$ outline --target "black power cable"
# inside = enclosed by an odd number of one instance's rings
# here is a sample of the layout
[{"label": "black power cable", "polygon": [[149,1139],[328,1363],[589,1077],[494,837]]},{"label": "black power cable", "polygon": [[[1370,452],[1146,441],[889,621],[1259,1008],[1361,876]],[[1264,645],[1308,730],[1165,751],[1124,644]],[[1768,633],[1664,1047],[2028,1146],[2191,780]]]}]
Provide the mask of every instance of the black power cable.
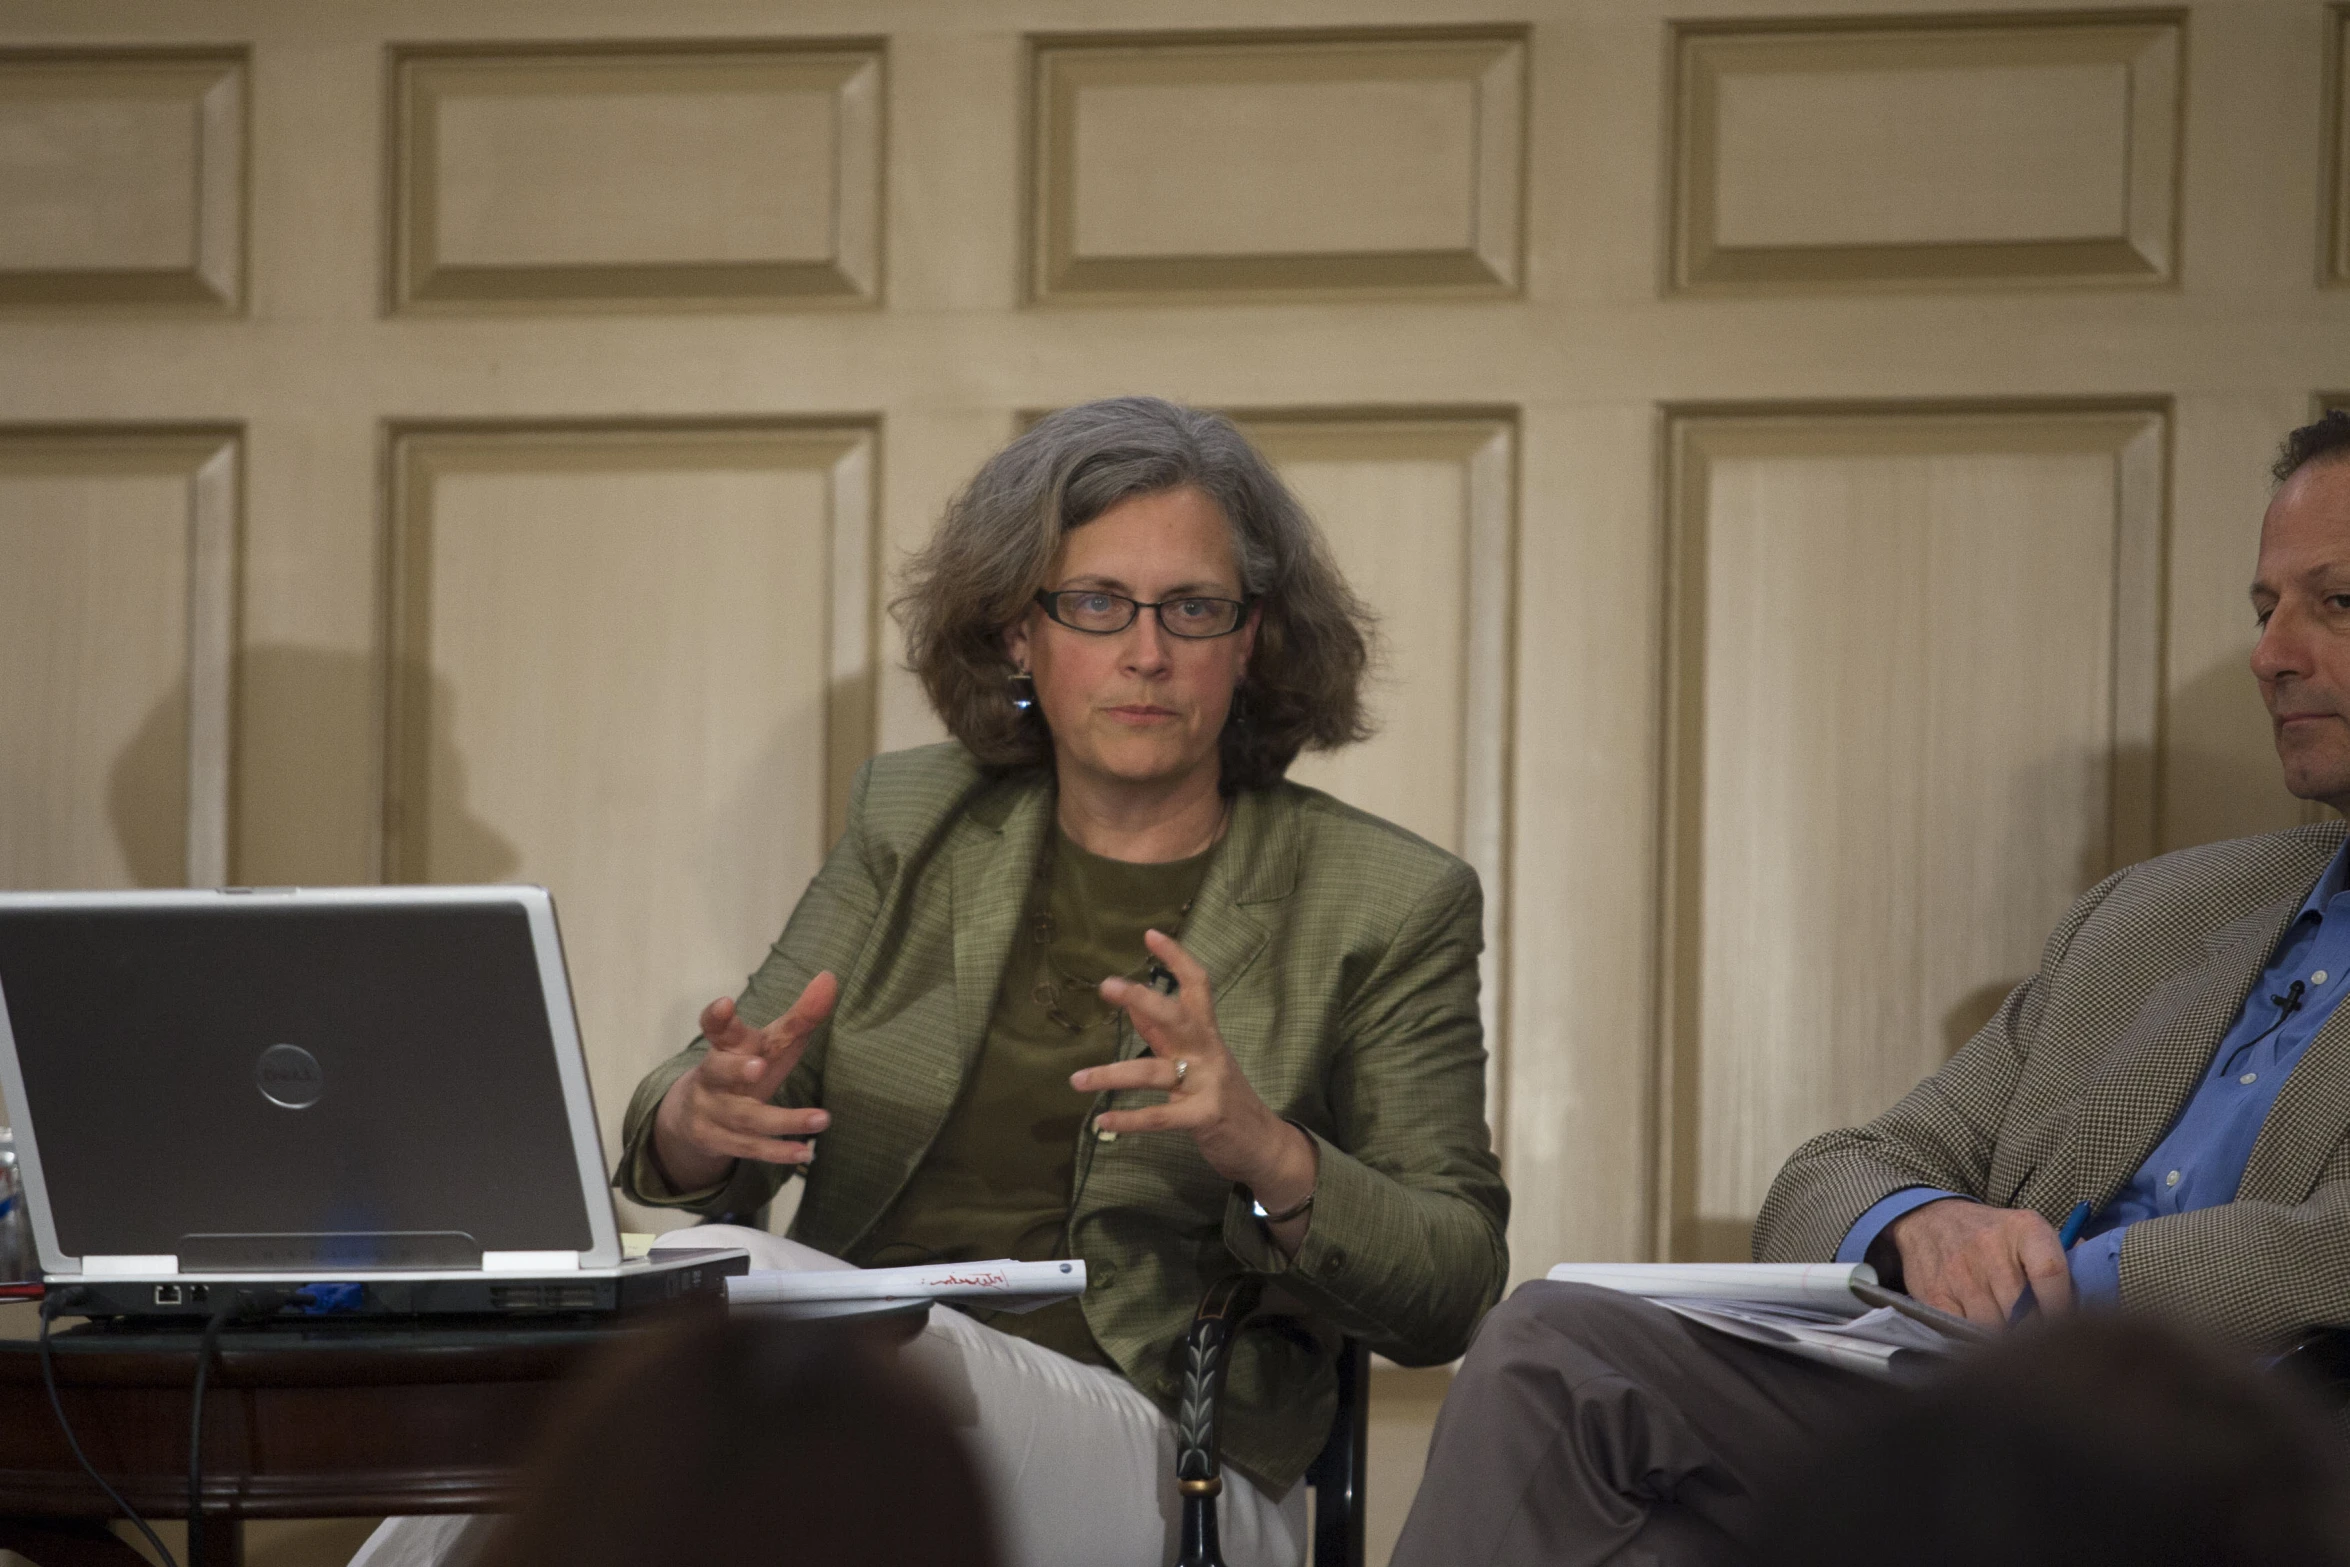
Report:
[{"label": "black power cable", "polygon": [[237,1311],[238,1299],[235,1291],[224,1291],[222,1302],[210,1314],[201,1335],[192,1393],[187,1488],[187,1543],[188,1567],[203,1567],[207,1555],[203,1519],[202,1490],[202,1443],[204,1397],[209,1371],[223,1327]]},{"label": "black power cable", "polygon": [[232,1318],[251,1320],[275,1315],[291,1303],[308,1301],[308,1291],[224,1289],[222,1301],[209,1315],[200,1339],[192,1393],[187,1487],[188,1567],[203,1567],[207,1553],[202,1525],[202,1442],[204,1397],[211,1364],[215,1357],[222,1330]]},{"label": "black power cable", "polygon": [[65,1414],[54,1374],[51,1329],[52,1319],[60,1308],[80,1304],[84,1294],[77,1287],[45,1295],[40,1306],[39,1355],[47,1397],[70,1450],[84,1471],[121,1513],[128,1518],[167,1567],[179,1566],[141,1515],[113,1488],[85,1454]]}]

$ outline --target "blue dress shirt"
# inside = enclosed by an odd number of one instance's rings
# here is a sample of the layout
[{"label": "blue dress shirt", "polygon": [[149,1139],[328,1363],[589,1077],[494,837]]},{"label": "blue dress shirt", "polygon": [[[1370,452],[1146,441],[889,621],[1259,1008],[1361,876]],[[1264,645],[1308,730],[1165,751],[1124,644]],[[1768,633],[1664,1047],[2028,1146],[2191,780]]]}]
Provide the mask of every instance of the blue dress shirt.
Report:
[{"label": "blue dress shirt", "polygon": [[[2115,1198],[2091,1217],[2068,1257],[2076,1294],[2086,1303],[2113,1303],[2119,1299],[2119,1253],[2126,1228],[2137,1221],[2233,1201],[2262,1124],[2292,1070],[2350,985],[2350,844],[2345,844],[2317,881],[2215,1052],[2213,1061],[2166,1134]],[[1886,1227],[1916,1207],[1960,1193],[1912,1186],[1878,1201],[1852,1226],[1836,1255],[1837,1262],[1859,1262]]]}]

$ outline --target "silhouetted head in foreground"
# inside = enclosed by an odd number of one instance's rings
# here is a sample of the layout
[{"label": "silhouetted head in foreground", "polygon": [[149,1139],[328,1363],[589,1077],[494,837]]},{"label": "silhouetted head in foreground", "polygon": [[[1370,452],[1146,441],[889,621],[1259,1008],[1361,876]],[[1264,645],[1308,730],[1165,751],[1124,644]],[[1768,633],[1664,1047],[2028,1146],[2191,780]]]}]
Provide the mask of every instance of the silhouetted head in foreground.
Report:
[{"label": "silhouetted head in foreground", "polygon": [[1843,1433],[1834,1434],[1779,1503],[1760,1561],[1766,1567],[1837,1562],[2020,1567],[2329,1567],[2350,1562],[2350,1444],[2296,1383],[2149,1323],[2094,1316],[2072,1318],[2014,1338]]},{"label": "silhouetted head in foreground", "polygon": [[657,1562],[782,1567],[786,1565],[996,1567],[995,1533],[970,1460],[930,1391],[859,1330],[715,1317],[651,1334],[623,1352],[554,1413],[528,1475],[525,1501],[486,1544],[477,1567],[628,1567]]}]

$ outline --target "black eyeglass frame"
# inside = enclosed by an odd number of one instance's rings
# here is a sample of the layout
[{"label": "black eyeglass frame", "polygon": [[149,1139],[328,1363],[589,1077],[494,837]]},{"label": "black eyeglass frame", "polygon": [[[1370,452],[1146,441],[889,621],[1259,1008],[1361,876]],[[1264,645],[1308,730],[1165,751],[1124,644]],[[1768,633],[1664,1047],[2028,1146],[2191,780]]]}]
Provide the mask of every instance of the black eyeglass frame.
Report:
[{"label": "black eyeglass frame", "polygon": [[[1166,634],[1185,640],[1214,640],[1235,634],[1247,624],[1249,612],[1256,602],[1254,597],[1236,600],[1213,595],[1186,594],[1155,602],[1139,601],[1124,595],[1097,589],[1040,590],[1034,596],[1034,602],[1057,624],[1085,635],[1102,636],[1118,635],[1135,624],[1143,610],[1152,610]],[[1123,623],[1113,628],[1097,629],[1078,625],[1062,617],[1057,601],[1067,595],[1104,597],[1126,604],[1131,612]],[[1175,603],[1210,603],[1230,605],[1238,610],[1232,625],[1223,631],[1200,633],[1182,631],[1169,624],[1163,615],[1163,606]]]}]

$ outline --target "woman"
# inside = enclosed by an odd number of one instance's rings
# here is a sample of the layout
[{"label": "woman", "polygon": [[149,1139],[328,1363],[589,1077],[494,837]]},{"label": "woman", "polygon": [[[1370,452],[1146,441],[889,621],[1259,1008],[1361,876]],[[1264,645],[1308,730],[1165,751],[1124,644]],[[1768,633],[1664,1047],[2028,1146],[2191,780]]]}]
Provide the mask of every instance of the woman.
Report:
[{"label": "woman", "polygon": [[[1506,1198],[1482,1120],[1479,885],[1468,866],[1410,834],[1281,777],[1298,750],[1360,739],[1367,620],[1295,499],[1228,420],[1154,399],[1126,397],[1050,415],[993,458],[954,502],[896,602],[915,670],[954,741],[874,759],[858,777],[846,831],[741,998],[709,1005],[701,1038],[645,1080],[629,1110],[619,1186],[639,1202],[749,1215],[795,1173],[808,1181],[791,1233],[806,1246],[856,1265],[1075,1256],[1089,1264],[1085,1297],[1021,1317],[932,1313],[975,1391],[976,1443],[1018,1562],[1171,1560],[1174,1513],[1168,1426],[1183,1330],[1208,1283],[1240,1268],[1279,1275],[1296,1316],[1261,1315],[1234,1345],[1224,1400],[1225,1536],[1233,1560],[1295,1561],[1304,1544],[1300,1474],[1327,1434],[1342,1333],[1409,1365],[1452,1359],[1504,1283]],[[695,1241],[740,1240],[764,1266],[806,1254],[762,1234],[700,1231]]]}]

